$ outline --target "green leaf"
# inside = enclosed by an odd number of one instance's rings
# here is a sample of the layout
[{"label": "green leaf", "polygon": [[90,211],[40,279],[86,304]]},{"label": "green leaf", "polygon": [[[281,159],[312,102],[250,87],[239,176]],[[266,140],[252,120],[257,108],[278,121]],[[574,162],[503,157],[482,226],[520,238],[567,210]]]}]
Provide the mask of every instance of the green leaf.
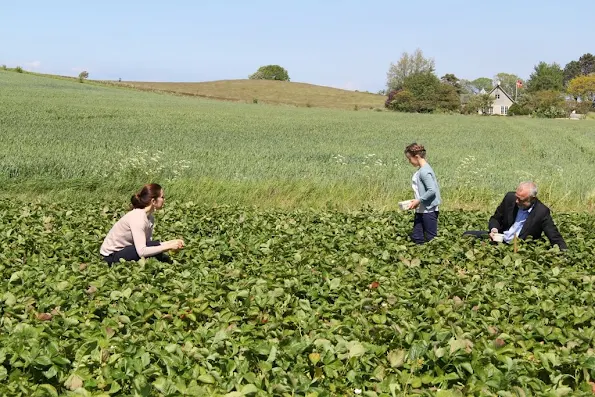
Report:
[{"label": "green leaf", "polygon": [[11,292],[7,291],[8,292],[5,292],[3,296],[3,300],[6,305],[6,306],[11,307],[16,303],[16,297]]},{"label": "green leaf", "polygon": [[350,358],[363,356],[366,352],[366,348],[359,342],[357,341],[353,341],[348,343],[348,347],[349,351],[348,352],[348,357]]},{"label": "green leaf", "polygon": [[214,377],[212,375],[208,374],[202,374],[204,375],[200,375],[197,379],[199,382],[207,384],[214,384],[216,381]]},{"label": "green leaf", "polygon": [[339,278],[333,278],[333,279],[329,281],[329,287],[331,290],[335,290],[338,289],[341,283],[341,279]]},{"label": "green leaf", "polygon": [[398,368],[402,366],[405,360],[407,352],[404,350],[399,349],[401,350],[393,350],[389,352],[387,357],[389,361],[391,367],[396,368]]},{"label": "green leaf", "polygon": [[45,396],[58,397],[59,395],[55,387],[49,384],[42,384],[38,386],[38,390],[43,390],[43,396]]},{"label": "green leaf", "polygon": [[167,396],[167,395],[171,395],[177,392],[177,388],[176,388],[175,384],[168,379],[163,377],[158,377],[152,384],[158,391]]},{"label": "green leaf", "polygon": [[241,393],[246,396],[250,396],[255,394],[258,392],[258,388],[255,385],[251,384],[246,384],[248,385],[244,385],[241,390]]}]

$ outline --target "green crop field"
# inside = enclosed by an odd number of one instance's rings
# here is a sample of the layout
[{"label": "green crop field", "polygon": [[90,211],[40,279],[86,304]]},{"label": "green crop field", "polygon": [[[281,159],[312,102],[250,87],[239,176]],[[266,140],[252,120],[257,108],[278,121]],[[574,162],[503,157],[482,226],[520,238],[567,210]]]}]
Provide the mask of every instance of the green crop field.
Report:
[{"label": "green crop field", "polygon": [[[593,254],[595,241],[595,121],[580,121],[415,114],[224,102],[0,70],[0,395],[15,396],[299,396],[318,397],[352,395],[373,397],[436,396],[589,396],[595,389],[595,335]],[[187,248],[172,254],[173,263],[166,264],[150,259],[107,266],[99,257],[99,247],[110,226],[126,212],[129,198],[144,182],[158,182],[166,188],[165,210],[156,213],[156,239],[184,238]],[[553,216],[570,249],[562,252],[545,242],[518,242],[518,247],[462,238],[463,230],[484,229],[497,202],[521,180],[536,180],[542,200],[554,210]],[[441,184],[443,202],[437,239],[418,247],[409,240],[413,214],[396,210],[398,200],[410,198],[413,167],[404,159],[403,148],[414,140],[423,143]]]},{"label": "green crop field", "polygon": [[430,162],[438,175],[444,198],[444,208],[488,208],[521,180],[532,179],[539,184],[542,199],[555,210],[592,210],[595,200],[595,125],[592,121],[540,120],[525,118],[468,117],[462,116],[398,114],[386,112],[336,110],[219,102],[86,84],[0,70],[0,176],[4,195],[79,200],[90,196],[107,198],[130,193],[145,181],[160,181],[168,190],[168,196],[203,203],[259,205],[290,208],[313,207],[359,208],[363,205],[395,209],[396,202],[411,197],[410,179],[414,170],[403,157],[403,147],[416,140],[426,145]]},{"label": "green crop field", "polygon": [[186,237],[187,248],[173,255],[174,264],[163,264],[153,260],[107,266],[98,257],[99,244],[114,220],[126,211],[126,207],[104,207],[103,203],[74,204],[25,204],[2,199],[0,211],[0,395],[19,396],[87,395],[92,396],[319,396],[356,395],[357,389],[365,396],[588,396],[595,376],[595,293],[592,260],[595,240],[593,216],[576,214],[560,216],[560,231],[569,238],[570,251],[562,253],[545,243],[519,243],[517,254],[507,245],[492,246],[461,238],[460,230],[482,227],[486,214],[451,211],[444,214],[440,238],[420,247],[407,240],[411,217],[398,211],[259,210],[236,207],[206,207],[195,204],[171,204],[157,218],[157,238]]}]

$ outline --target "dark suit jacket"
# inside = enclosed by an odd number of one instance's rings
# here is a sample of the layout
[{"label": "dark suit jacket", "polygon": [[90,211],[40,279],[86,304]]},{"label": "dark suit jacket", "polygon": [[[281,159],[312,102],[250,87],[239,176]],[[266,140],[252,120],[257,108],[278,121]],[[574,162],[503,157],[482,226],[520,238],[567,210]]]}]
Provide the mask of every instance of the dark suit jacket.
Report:
[{"label": "dark suit jacket", "polygon": [[[550,214],[550,209],[537,199],[532,210],[524,224],[522,229],[519,234],[519,239],[526,239],[529,237],[536,240],[541,238],[543,232],[546,235],[552,245],[557,244],[560,249],[567,249],[566,243],[559,232]],[[497,228],[499,233],[502,233],[510,228],[514,223],[518,210],[516,203],[515,192],[508,192],[492,216],[489,221],[489,231],[493,228]]]}]

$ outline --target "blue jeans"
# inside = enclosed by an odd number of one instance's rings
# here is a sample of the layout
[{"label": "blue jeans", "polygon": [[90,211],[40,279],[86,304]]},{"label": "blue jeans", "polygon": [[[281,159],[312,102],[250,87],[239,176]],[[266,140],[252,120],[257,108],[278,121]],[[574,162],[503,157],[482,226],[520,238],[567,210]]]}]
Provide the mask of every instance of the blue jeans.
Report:
[{"label": "blue jeans", "polygon": [[438,222],[439,211],[432,211],[434,212],[422,213],[415,213],[414,223],[413,230],[411,236],[412,240],[417,244],[422,244],[426,242],[431,240],[437,236]]}]

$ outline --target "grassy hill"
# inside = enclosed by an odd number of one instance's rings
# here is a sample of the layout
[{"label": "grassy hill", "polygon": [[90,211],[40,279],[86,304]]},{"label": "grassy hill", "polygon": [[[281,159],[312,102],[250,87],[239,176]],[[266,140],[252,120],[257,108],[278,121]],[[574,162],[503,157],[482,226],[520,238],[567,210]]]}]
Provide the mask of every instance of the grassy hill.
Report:
[{"label": "grassy hill", "polygon": [[353,110],[357,105],[358,109],[384,108],[385,96],[376,94],[353,91],[303,83],[247,79],[245,80],[226,80],[207,82],[190,83],[144,82],[128,81],[119,83],[113,82],[108,83],[146,90],[167,92],[220,100],[227,100],[253,103],[255,99],[259,103],[276,104],[285,104],[303,107],[339,108]]},{"label": "grassy hill", "polygon": [[595,209],[595,175],[587,171],[595,157],[595,139],[592,122],[505,117],[481,117],[454,115],[429,115],[252,104],[154,93],[0,70],[0,127],[0,181],[3,195],[79,199],[110,197],[128,198],[131,191],[147,180],[159,181],[167,186],[169,198],[177,197],[198,202],[290,207],[338,206],[344,208],[357,208],[365,204],[382,208],[396,207],[397,201],[411,197],[410,177],[415,170],[403,157],[403,147],[416,140],[426,145],[430,162],[440,178],[445,208],[492,208],[504,193],[521,180],[532,179],[539,183],[541,197],[555,209]]}]

